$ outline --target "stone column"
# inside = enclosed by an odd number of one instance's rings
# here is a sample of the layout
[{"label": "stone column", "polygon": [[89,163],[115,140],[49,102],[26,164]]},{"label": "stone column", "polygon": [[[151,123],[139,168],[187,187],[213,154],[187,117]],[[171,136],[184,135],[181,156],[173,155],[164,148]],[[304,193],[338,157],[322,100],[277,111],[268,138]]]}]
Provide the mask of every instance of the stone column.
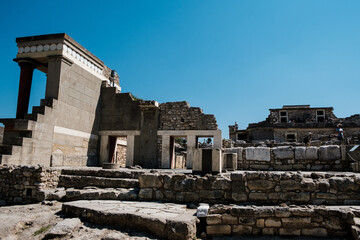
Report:
[{"label": "stone column", "polygon": [[36,67],[35,63],[27,60],[20,60],[18,63],[21,69],[20,76],[19,89],[18,96],[17,109],[16,118],[24,118],[24,116],[28,111],[29,102],[32,82],[33,72]]},{"label": "stone column", "polygon": [[104,165],[102,164],[105,163],[106,163],[108,158],[108,148],[109,136],[105,135],[103,135],[102,137],[101,135],[100,150],[100,166]]},{"label": "stone column", "polygon": [[113,159],[116,157],[115,151],[116,153],[117,137],[113,136],[109,136],[109,150],[108,159],[108,163],[112,163],[115,162],[113,163],[117,162]]},{"label": "stone column", "polygon": [[194,156],[194,152],[196,149],[196,136],[194,135],[188,135],[187,138],[187,162],[186,166],[188,169],[192,169]]},{"label": "stone column", "polygon": [[126,162],[126,166],[129,167],[134,165],[134,150],[135,136],[133,135],[127,135],[127,143]]}]

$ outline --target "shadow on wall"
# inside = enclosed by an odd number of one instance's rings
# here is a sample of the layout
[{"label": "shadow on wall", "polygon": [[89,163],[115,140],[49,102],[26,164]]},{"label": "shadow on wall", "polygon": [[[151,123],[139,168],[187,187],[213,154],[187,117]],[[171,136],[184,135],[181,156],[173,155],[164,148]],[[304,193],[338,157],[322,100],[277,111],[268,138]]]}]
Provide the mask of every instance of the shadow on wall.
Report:
[{"label": "shadow on wall", "polygon": [[[101,96],[100,94],[97,100],[95,118],[93,122],[90,139],[89,139],[88,143],[87,158],[86,166],[99,166],[100,143],[101,137],[100,139],[99,130],[100,125],[101,105]],[[101,84],[100,86],[100,93],[101,91]]]}]

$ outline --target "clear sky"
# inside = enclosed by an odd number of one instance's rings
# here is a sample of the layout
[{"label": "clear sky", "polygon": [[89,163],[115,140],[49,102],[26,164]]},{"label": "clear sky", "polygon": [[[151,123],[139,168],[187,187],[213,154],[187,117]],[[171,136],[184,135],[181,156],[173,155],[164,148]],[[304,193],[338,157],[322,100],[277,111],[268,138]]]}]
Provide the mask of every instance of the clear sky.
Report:
[{"label": "clear sky", "polygon": [[[310,104],[315,107],[333,106],[335,114],[339,117],[346,117],[360,112],[360,1],[302,0],[277,0],[219,1],[182,0],[164,1],[149,0],[141,1],[90,1],[51,1],[47,0],[2,1],[0,9],[0,44],[1,48],[0,63],[2,74],[0,80],[0,118],[15,117],[19,79],[19,67],[11,60],[16,57],[17,49],[15,41],[16,37],[65,32],[118,72],[123,92],[131,92],[139,98],[161,102],[187,100],[192,106],[201,107],[205,113],[215,114],[220,128],[223,132],[223,137],[228,137],[228,125],[237,121],[242,129],[247,127],[248,123],[263,121],[269,113],[268,109],[291,104]],[[38,72],[34,76],[30,104],[37,106],[45,93],[45,75]]]}]

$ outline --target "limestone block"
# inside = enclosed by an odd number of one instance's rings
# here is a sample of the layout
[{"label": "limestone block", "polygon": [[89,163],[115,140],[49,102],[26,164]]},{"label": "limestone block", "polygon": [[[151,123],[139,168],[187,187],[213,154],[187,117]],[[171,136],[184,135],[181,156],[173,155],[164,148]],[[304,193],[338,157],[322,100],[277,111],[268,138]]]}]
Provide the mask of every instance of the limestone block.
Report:
[{"label": "limestone block", "polygon": [[313,160],[318,159],[318,148],[316,147],[296,147],[295,150],[295,159],[298,160]]},{"label": "limestone block", "polygon": [[238,224],[238,218],[229,214],[223,214],[222,217],[222,222],[225,224]]},{"label": "limestone block", "polygon": [[343,226],[339,218],[337,217],[332,216],[330,217],[326,219],[325,218],[324,224],[327,229],[338,230],[342,230],[343,228]]},{"label": "limestone block", "polygon": [[226,148],[224,149],[224,153],[236,153],[237,155],[237,160],[240,161],[242,160],[243,147],[236,147],[232,148]]},{"label": "limestone block", "polygon": [[266,228],[268,227],[262,229],[262,235],[267,236],[273,236],[275,232],[274,229],[275,228]]},{"label": "limestone block", "polygon": [[290,146],[281,146],[279,147],[275,147],[272,149],[275,157],[275,159],[280,159],[278,160],[287,159],[293,159],[294,157],[294,152],[292,147]]},{"label": "limestone block", "polygon": [[265,221],[265,226],[268,227],[281,227],[281,220],[278,218],[267,218]]},{"label": "limestone block", "polygon": [[257,220],[255,218],[247,217],[240,217],[239,220],[240,225],[244,225],[253,226],[255,225]]},{"label": "limestone block", "polygon": [[233,228],[233,234],[240,235],[251,235],[252,233],[252,227],[250,226],[238,225],[234,225]]},{"label": "limestone block", "polygon": [[160,180],[158,175],[154,174],[148,174],[146,173],[139,176],[139,182],[140,188],[159,188],[163,185],[162,184]]},{"label": "limestone block", "polygon": [[283,226],[287,228],[287,227],[291,228],[291,227],[295,228],[299,228],[306,227],[311,225],[311,217],[292,217],[288,218],[282,218]]},{"label": "limestone block", "polygon": [[299,190],[301,187],[301,183],[297,181],[293,180],[282,180],[284,181],[280,181],[280,185],[283,191],[284,190]]},{"label": "limestone block", "polygon": [[151,200],[153,195],[153,191],[152,188],[143,188],[145,189],[141,189],[139,192],[139,199],[150,200]]},{"label": "limestone block", "polygon": [[249,148],[245,148],[245,152],[246,160],[264,161],[269,161],[271,160],[270,155],[270,148],[266,147],[247,147]]},{"label": "limestone block", "polygon": [[229,225],[211,225],[206,227],[206,231],[207,235],[230,235],[231,233],[231,226]]},{"label": "limestone block", "polygon": [[74,230],[78,228],[81,222],[79,218],[69,218],[71,219],[66,219],[62,221],[57,223],[46,235],[46,239],[50,239],[64,237],[70,235]]},{"label": "limestone block", "polygon": [[212,185],[212,189],[229,190],[232,188],[232,183],[229,179],[223,178],[221,179],[215,180]]},{"label": "limestone block", "polygon": [[324,228],[306,228],[301,230],[302,234],[302,235],[306,236],[321,237],[327,237],[327,230]]},{"label": "limestone block", "polygon": [[320,146],[319,149],[319,159],[322,160],[337,160],[341,158],[340,147],[336,145],[329,145],[327,146]]},{"label": "limestone block", "polygon": [[231,196],[233,201],[238,202],[243,202],[247,201],[247,195],[243,193],[232,193],[232,195]]},{"label": "limestone block", "polygon": [[299,236],[301,235],[301,231],[300,229],[284,228],[280,228],[279,231],[279,235],[282,236]]},{"label": "limestone block", "polygon": [[267,180],[249,180],[247,184],[248,184],[248,188],[251,190],[267,190],[272,189],[276,186],[276,182]]}]

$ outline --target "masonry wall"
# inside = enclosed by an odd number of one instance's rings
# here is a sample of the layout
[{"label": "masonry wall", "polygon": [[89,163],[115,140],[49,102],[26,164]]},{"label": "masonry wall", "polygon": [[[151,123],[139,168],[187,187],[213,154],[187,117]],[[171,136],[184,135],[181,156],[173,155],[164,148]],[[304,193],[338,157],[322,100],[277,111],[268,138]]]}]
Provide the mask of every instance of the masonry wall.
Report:
[{"label": "masonry wall", "polygon": [[41,166],[17,166],[19,167],[11,166],[4,166],[0,168],[0,205],[11,204],[18,204],[33,203],[38,202],[38,196],[40,189],[53,188],[57,187],[60,171],[54,169],[39,167]]},{"label": "masonry wall", "polygon": [[[55,60],[49,63],[49,70],[56,71],[60,64],[59,74],[60,74],[57,104],[53,106],[54,110],[53,114],[56,118],[54,124],[55,128],[54,131],[52,153],[52,165],[73,166],[98,165],[98,131],[100,120],[100,93],[102,80],[84,69],[75,63],[68,64],[60,60]],[[51,82],[52,78],[47,80]],[[55,76],[49,75],[50,78]]]},{"label": "masonry wall", "polygon": [[217,124],[214,115],[204,114],[200,108],[196,107],[190,107],[189,103],[185,101],[180,102],[169,102],[160,104],[160,116],[159,129],[162,130],[217,130]]},{"label": "masonry wall", "polygon": [[206,219],[207,226],[206,231],[207,236],[235,235],[271,236],[278,235],[283,236],[326,237],[332,237],[351,238],[351,227],[354,223],[354,216],[359,214],[358,210],[348,208],[330,207],[325,208],[320,206],[292,206],[288,207],[287,205],[279,206],[228,206],[216,205],[210,208],[209,213]]},{"label": "masonry wall", "polygon": [[208,175],[203,177],[190,175],[178,174],[169,175],[167,174],[143,174],[139,176],[139,184],[140,186],[139,199],[143,200],[177,202],[199,202],[229,204],[231,203],[242,204],[262,204],[266,205],[286,203],[287,204],[312,204],[343,205],[360,204],[360,179],[358,174],[315,173],[283,172],[258,172],[246,172],[217,175],[216,176]]}]

